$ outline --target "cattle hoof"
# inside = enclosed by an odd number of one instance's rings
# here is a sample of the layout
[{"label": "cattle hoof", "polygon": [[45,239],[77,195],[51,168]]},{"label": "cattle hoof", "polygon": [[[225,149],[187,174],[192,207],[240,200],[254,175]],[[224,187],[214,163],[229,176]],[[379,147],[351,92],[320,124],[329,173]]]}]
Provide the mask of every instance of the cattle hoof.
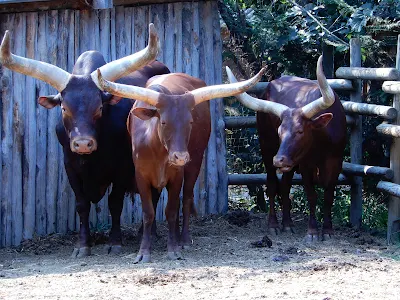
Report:
[{"label": "cattle hoof", "polygon": [[288,226],[283,226],[282,231],[283,232],[292,233],[294,234],[295,232],[293,228],[294,227]]},{"label": "cattle hoof", "polygon": [[175,252],[168,252],[168,259],[173,260],[183,260],[183,256],[182,256],[181,252],[177,251]]},{"label": "cattle hoof", "polygon": [[83,247],[79,248],[74,248],[73,252],[71,256],[73,258],[79,258],[86,257],[91,255],[91,248],[89,247]]},{"label": "cattle hoof", "polygon": [[135,264],[142,263],[150,263],[151,261],[151,256],[150,254],[144,255],[141,254],[137,255],[133,263]]},{"label": "cattle hoof", "polygon": [[106,246],[106,248],[107,254],[112,255],[119,255],[122,251],[122,246],[120,245],[110,245]]},{"label": "cattle hoof", "polygon": [[325,233],[323,234],[322,235],[322,241],[327,241],[332,239],[333,238],[333,234]]},{"label": "cattle hoof", "polygon": [[191,247],[192,246],[183,244],[182,247],[182,249],[187,250],[189,250]]},{"label": "cattle hoof", "polygon": [[274,227],[270,227],[269,230],[270,234],[273,235],[279,235],[280,232],[278,231],[280,231],[279,228]]},{"label": "cattle hoof", "polygon": [[318,235],[319,234],[307,234],[306,238],[305,239],[306,242],[309,243],[314,243],[318,241],[319,240]]}]

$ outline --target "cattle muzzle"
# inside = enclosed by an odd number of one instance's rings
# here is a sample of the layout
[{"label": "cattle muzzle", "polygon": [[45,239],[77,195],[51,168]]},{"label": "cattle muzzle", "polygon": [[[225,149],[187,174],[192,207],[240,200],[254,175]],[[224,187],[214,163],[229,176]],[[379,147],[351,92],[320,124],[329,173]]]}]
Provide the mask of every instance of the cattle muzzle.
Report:
[{"label": "cattle muzzle", "polygon": [[273,159],[273,165],[281,171],[284,172],[288,172],[292,170],[294,166],[293,161],[286,156],[284,155],[275,155]]},{"label": "cattle muzzle", "polygon": [[190,156],[188,152],[184,151],[186,152],[174,152],[170,153],[169,157],[169,161],[171,165],[178,166],[178,167],[183,166],[190,160]]},{"label": "cattle muzzle", "polygon": [[97,140],[91,137],[84,137],[80,136],[71,140],[70,147],[72,152],[74,152],[78,154],[90,154],[94,151],[97,150]]}]

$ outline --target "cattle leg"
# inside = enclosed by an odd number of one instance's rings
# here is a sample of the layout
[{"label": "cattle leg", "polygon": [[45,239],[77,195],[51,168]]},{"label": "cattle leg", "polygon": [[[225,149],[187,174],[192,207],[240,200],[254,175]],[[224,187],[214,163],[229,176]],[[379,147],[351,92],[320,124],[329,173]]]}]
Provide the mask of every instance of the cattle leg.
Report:
[{"label": "cattle leg", "polygon": [[72,258],[80,258],[88,256],[91,254],[90,241],[89,215],[90,211],[90,202],[82,198],[78,198],[77,201],[76,208],[80,218],[79,244],[78,248],[75,248],[72,254]]},{"label": "cattle leg", "polygon": [[[159,199],[161,192],[160,192],[155,188],[152,187],[151,190],[152,196],[152,200],[154,211],[156,212]],[[152,226],[152,236],[154,237],[158,237],[157,233],[157,229],[156,220],[154,220]],[[143,233],[143,223],[142,223],[137,234],[141,236]]]},{"label": "cattle leg", "polygon": [[152,230],[151,230],[155,215],[154,207],[153,207],[151,191],[151,187],[149,183],[145,181],[145,179],[141,177],[139,173],[136,173],[139,192],[141,197],[142,204],[143,218],[143,233],[140,248],[136,258],[135,257],[134,263],[138,263],[141,262],[146,263],[151,261],[151,236]]},{"label": "cattle leg", "polygon": [[334,192],[334,184],[331,185],[325,188],[324,195],[324,210],[323,221],[322,236],[322,240],[326,240],[331,238],[333,234],[332,219],[331,211],[332,211]]},{"label": "cattle leg", "polygon": [[109,254],[119,254],[121,251],[122,236],[121,235],[120,219],[123,207],[123,202],[125,191],[125,189],[121,189],[118,185],[114,184],[112,191],[108,200],[109,208],[112,219],[112,225],[109,237],[109,245],[107,250]]},{"label": "cattle leg", "polygon": [[303,183],[309,205],[309,209],[310,213],[309,218],[307,234],[307,241],[312,242],[318,240],[318,232],[316,216],[316,212],[317,194],[315,190],[313,181],[314,177],[313,175],[313,171],[308,171],[302,172]]},{"label": "cattle leg", "polygon": [[290,213],[291,211],[291,201],[289,197],[291,186],[291,184],[294,172],[293,170],[283,174],[282,179],[280,186],[280,189],[282,201],[282,229],[283,231],[287,231],[294,232],[293,228],[294,226]]},{"label": "cattle leg", "polygon": [[168,223],[169,230],[167,247],[168,251],[168,258],[173,260],[182,259],[181,248],[178,241],[179,239],[179,219],[178,221],[179,213],[179,207],[180,201],[179,196],[182,184],[183,174],[178,174],[176,178],[172,182],[172,183],[167,185],[168,193],[168,202],[165,211],[166,218]]},{"label": "cattle leg", "polygon": [[266,184],[267,186],[267,195],[269,199],[269,206],[268,227],[270,232],[277,235],[279,232],[279,224],[277,218],[275,206],[275,198],[277,194],[278,184],[278,179],[276,175],[276,169],[272,167],[267,167],[267,177],[268,179]]}]

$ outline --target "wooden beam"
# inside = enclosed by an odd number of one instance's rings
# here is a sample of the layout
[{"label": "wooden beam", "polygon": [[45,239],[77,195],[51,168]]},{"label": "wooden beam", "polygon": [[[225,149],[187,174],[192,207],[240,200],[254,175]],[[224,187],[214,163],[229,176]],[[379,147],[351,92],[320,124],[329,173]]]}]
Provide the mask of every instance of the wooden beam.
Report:
[{"label": "wooden beam", "polygon": [[[399,196],[400,198],[400,185],[395,183],[384,181],[380,181],[377,185],[378,192],[379,191],[385,192],[393,196],[395,196],[397,200],[397,202],[400,202],[400,201],[398,198]],[[397,219],[396,221],[398,221]]]},{"label": "wooden beam", "polygon": [[400,80],[400,72],[395,68],[368,68],[356,67],[350,66],[352,67],[341,67],[337,69],[336,74],[337,78],[352,79],[375,80]]},{"label": "wooden beam", "polygon": [[390,168],[374,166],[362,165],[354,164],[346,162],[343,162],[342,168],[342,172],[346,175],[350,175],[369,176],[367,175],[376,176],[380,176],[384,177],[384,179],[390,180],[392,179],[394,175],[393,170],[390,169]]},{"label": "wooden beam", "polygon": [[[356,175],[353,179],[353,183],[351,186],[351,195],[350,218],[351,225],[356,228],[360,228],[362,220],[362,178]],[[356,164],[361,164],[362,160],[362,120],[361,116],[354,116],[355,124],[351,127],[350,138],[350,149],[351,163]],[[361,65],[361,42],[359,38],[352,38],[350,41],[350,70],[360,69]],[[351,92],[350,99],[353,102],[362,102],[362,87],[361,80],[354,80],[353,83],[354,91]],[[338,76],[338,72],[336,72],[337,77]]]},{"label": "wooden beam", "polygon": [[92,7],[88,5],[88,3],[84,0],[67,1],[63,0],[46,0],[42,1],[13,1],[8,3],[0,2],[0,14],[7,13],[31,12],[36,11],[58,10],[63,9],[75,9],[79,10],[86,9],[91,9]]},{"label": "wooden beam", "polygon": [[[400,200],[394,196],[399,197],[399,192],[397,195],[391,194],[392,195],[389,199],[388,206],[388,224],[387,239],[388,243],[395,243],[399,242],[400,238],[399,232],[400,228],[400,223],[398,222],[400,218]],[[394,175],[393,182],[396,184],[400,184],[400,140],[395,138],[392,142],[390,150],[390,168],[394,171]],[[400,36],[399,34],[397,42],[396,69],[400,72]],[[393,98],[393,107],[398,110],[400,109],[400,95],[396,94]],[[395,125],[400,125],[400,116],[398,115],[394,123]],[[395,232],[397,234],[394,236]]]},{"label": "wooden beam", "polygon": [[[378,133],[392,137],[399,138],[400,136],[400,126],[398,125],[388,124],[384,123],[377,126],[376,129]],[[397,154],[398,156],[398,153]]]},{"label": "wooden beam", "polygon": [[382,90],[387,93],[394,94],[400,94],[400,81],[385,81],[382,85]]},{"label": "wooden beam", "polygon": [[[238,185],[259,184],[265,184],[267,179],[267,174],[229,174],[228,177],[228,185]],[[338,185],[350,185],[352,181],[348,179],[345,175],[341,174],[340,173],[338,180]],[[303,184],[301,175],[295,173],[292,180],[292,184],[295,185],[301,185]],[[279,182],[282,178],[282,174],[277,174]]]},{"label": "wooden beam", "polygon": [[355,113],[363,115],[377,116],[382,117],[389,120],[394,119],[397,117],[397,110],[391,106],[387,106],[370,104],[361,103],[348,101],[341,101],[342,104],[346,113]]},{"label": "wooden beam", "polygon": [[[328,79],[329,84],[332,88],[333,89],[337,91],[349,91],[353,90],[352,80],[342,79]],[[269,83],[270,82],[260,82],[255,85],[255,86],[248,90],[248,93],[252,93],[257,94],[261,93],[265,90]]]},{"label": "wooden beam", "polygon": [[106,9],[113,8],[113,0],[93,0],[92,7],[93,5],[93,9]]}]

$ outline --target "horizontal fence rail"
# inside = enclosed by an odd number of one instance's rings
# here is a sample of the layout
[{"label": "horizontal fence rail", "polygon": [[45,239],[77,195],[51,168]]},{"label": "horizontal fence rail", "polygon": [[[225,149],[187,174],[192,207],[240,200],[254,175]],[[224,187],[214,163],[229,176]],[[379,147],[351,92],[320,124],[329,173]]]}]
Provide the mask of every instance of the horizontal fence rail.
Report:
[{"label": "horizontal fence rail", "polygon": [[351,67],[339,67],[335,73],[337,77],[347,79],[351,79],[374,80],[400,80],[400,75],[399,71],[395,68],[373,68]]},{"label": "horizontal fence rail", "polygon": [[398,138],[400,137],[400,125],[386,124],[381,124],[376,127],[377,132],[383,135]]},{"label": "horizontal fence rail", "polygon": [[[239,185],[260,184],[265,184],[267,180],[267,174],[228,174],[228,184],[231,185]],[[337,184],[340,185],[351,185],[351,179],[347,178],[344,174],[340,174],[338,178]],[[302,177],[300,174],[295,173],[292,180],[292,184],[295,185],[301,185],[303,184]],[[282,179],[282,174],[277,174],[278,180],[281,181]]]},{"label": "horizontal fence rail", "polygon": [[382,90],[387,93],[392,94],[400,94],[400,82],[398,81],[385,81],[382,85]]},{"label": "horizontal fence rail", "polygon": [[[349,91],[353,90],[352,80],[342,79],[328,79],[328,82],[332,89],[339,91]],[[262,92],[265,91],[266,87],[268,86],[269,82],[260,82],[253,86],[250,90],[249,88],[248,93],[257,93],[257,94]],[[316,80],[313,81],[317,82]]]},{"label": "horizontal fence rail", "polygon": [[373,166],[364,165],[360,165],[346,162],[343,162],[342,168],[342,172],[346,175],[352,175],[365,176],[369,175],[376,176],[381,176],[387,180],[391,180],[392,179],[394,174],[392,170],[390,168]]},{"label": "horizontal fence rail", "polygon": [[[380,191],[385,192],[393,196],[400,197],[400,185],[395,183],[384,181],[380,181],[377,185],[377,189]],[[398,199],[399,200],[400,202],[400,199]]]}]

